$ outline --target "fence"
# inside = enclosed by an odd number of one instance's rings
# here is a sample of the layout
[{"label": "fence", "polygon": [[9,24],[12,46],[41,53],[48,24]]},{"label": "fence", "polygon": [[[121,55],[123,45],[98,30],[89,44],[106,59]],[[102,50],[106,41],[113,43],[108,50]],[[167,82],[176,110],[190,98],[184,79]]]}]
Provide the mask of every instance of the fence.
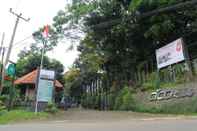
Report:
[{"label": "fence", "polygon": [[[144,88],[153,88],[154,85],[155,87],[158,81],[158,76],[159,78],[159,82],[162,84],[167,84],[184,83],[191,80],[189,78],[190,74],[190,69],[188,64],[186,61],[175,64],[162,69],[161,69],[159,73],[158,74],[157,69],[156,60],[153,58],[141,63],[138,67],[134,76],[135,76],[135,78],[134,80],[136,84]],[[193,43],[188,46],[187,47],[189,54],[190,60],[189,58],[189,63],[191,63],[191,67],[193,76],[197,73],[197,50],[194,48],[197,48],[197,43]],[[193,80],[195,80],[195,77],[193,77]]]},{"label": "fence", "polygon": [[[185,62],[181,62],[167,67],[159,71],[159,82],[158,81],[158,75],[157,71],[156,58],[152,57],[148,60],[143,62],[139,65],[138,65],[136,70],[134,73],[134,81],[133,79],[134,86],[141,90],[148,90],[149,88],[154,89],[157,87],[157,84],[160,83],[160,87],[168,87],[175,86],[178,84],[182,84],[190,81],[189,76],[189,68],[187,63]],[[82,85],[81,87],[81,91],[83,95],[82,101],[81,102],[84,107],[89,108],[93,108],[98,109],[105,110],[110,108],[110,101],[114,101],[115,100],[110,100],[110,96],[111,94],[115,94],[121,90],[116,89],[114,93],[112,87],[114,85],[109,85],[108,80],[97,77],[98,78],[94,79],[88,83]],[[194,75],[197,73],[197,50],[194,49],[197,48],[197,43],[195,43],[188,46],[187,46],[189,53],[190,58],[189,62],[191,63],[192,71]]]}]

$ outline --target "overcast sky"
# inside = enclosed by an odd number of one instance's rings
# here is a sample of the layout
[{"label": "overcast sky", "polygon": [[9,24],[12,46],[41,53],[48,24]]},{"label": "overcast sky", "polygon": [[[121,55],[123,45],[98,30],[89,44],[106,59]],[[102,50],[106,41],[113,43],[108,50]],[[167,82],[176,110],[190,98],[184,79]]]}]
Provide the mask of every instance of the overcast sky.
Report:
[{"label": "overcast sky", "polygon": [[[14,43],[16,43],[30,36],[35,31],[40,27],[42,27],[47,24],[51,24],[52,22],[53,17],[56,15],[59,10],[64,9],[66,5],[70,0],[1,0],[0,3],[0,14],[1,18],[0,25],[0,38],[1,40],[2,33],[5,32],[5,40],[4,42],[5,46],[8,46],[11,36],[13,28],[15,23],[16,17],[9,13],[9,9],[12,8],[15,12],[24,14],[23,15],[23,17],[32,19],[28,22],[25,22],[21,20],[18,26],[17,32],[15,38]],[[69,47],[70,43],[68,40],[67,43],[60,44],[52,51],[46,54],[51,58],[54,58],[60,61],[64,64],[66,70],[71,65],[77,56],[79,52],[75,51],[66,52],[66,49]],[[20,51],[21,50],[25,48],[28,48],[32,41],[32,39],[30,38],[14,46],[12,52],[10,60],[15,61],[17,60],[17,55]]]}]

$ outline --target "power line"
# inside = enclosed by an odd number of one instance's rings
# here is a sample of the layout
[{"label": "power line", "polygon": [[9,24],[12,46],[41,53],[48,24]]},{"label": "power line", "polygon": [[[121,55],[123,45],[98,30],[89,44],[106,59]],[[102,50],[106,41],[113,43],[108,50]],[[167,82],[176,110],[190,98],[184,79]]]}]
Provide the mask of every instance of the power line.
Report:
[{"label": "power line", "polygon": [[19,48],[25,45],[26,43],[28,45],[33,43],[29,42],[24,42],[27,40],[33,37],[31,36],[29,36],[25,38],[24,39],[17,42],[13,45],[13,47],[14,49]]},{"label": "power line", "polygon": [[21,40],[15,43],[13,46],[16,46],[25,41],[33,37],[31,34],[30,36],[28,36]]},{"label": "power line", "polygon": [[[10,9],[10,13],[14,15],[15,17],[16,15],[16,20],[13,31],[9,45],[8,51],[7,54],[4,65],[5,68],[8,63],[11,53],[12,49],[15,36],[18,25],[18,24],[20,20],[21,19],[27,22],[28,20],[29,22],[30,18],[26,19],[27,18],[22,17],[22,13],[18,14],[13,11],[11,7]],[[0,91],[0,95],[2,92],[4,79],[3,79],[5,74],[3,73],[5,73],[5,69],[3,69],[1,73],[2,73]]]},{"label": "power line", "polygon": [[[145,18],[150,17],[154,15],[158,15],[162,13],[171,12],[171,11],[183,9],[191,7],[197,4],[197,0],[192,0],[190,1],[184,2],[170,6],[158,9],[148,12],[137,15],[137,19],[140,20]],[[101,22],[101,23],[90,26],[90,28],[97,29],[107,28],[113,26],[117,25],[117,24],[121,23],[122,19],[123,18],[117,18],[119,19],[109,20],[111,21]]]}]

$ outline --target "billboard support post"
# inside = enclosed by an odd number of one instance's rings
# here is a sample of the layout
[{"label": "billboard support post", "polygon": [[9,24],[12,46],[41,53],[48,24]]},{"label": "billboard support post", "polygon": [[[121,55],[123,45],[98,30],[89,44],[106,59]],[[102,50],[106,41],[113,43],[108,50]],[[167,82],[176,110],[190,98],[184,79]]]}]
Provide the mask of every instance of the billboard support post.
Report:
[{"label": "billboard support post", "polygon": [[156,86],[156,89],[158,89],[160,88],[160,69],[157,69],[156,84],[155,88]]},{"label": "billboard support post", "polygon": [[185,43],[183,38],[182,41],[183,45],[182,43],[183,47],[184,50],[182,51],[184,51],[185,61],[189,69],[189,73],[188,71],[189,76],[189,80],[192,80],[193,78],[192,64],[190,60],[188,49],[188,48]]},{"label": "billboard support post", "polygon": [[[176,64],[180,62],[185,61],[188,67],[188,76],[189,80],[191,80],[193,79],[192,64],[190,60],[188,49],[185,44],[183,38],[180,38],[176,40],[167,45],[160,48],[156,50],[157,69],[157,71],[156,86],[158,89],[160,81],[159,74],[159,70],[163,68],[169,66],[173,66],[171,65]],[[174,75],[173,68],[172,70],[173,78],[174,80]]]}]

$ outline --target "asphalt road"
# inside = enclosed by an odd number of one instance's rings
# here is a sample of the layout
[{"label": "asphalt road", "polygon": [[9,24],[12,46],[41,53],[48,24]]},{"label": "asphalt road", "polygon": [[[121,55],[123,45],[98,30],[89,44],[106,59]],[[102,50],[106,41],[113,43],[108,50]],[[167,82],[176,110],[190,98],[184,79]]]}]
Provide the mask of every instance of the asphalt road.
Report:
[{"label": "asphalt road", "polygon": [[56,118],[52,118],[52,119],[46,121],[42,121],[38,122],[38,121],[14,124],[6,125],[0,125],[0,131],[197,131],[197,117],[174,116],[170,116],[156,115],[127,112],[109,112],[87,111],[67,111]]},{"label": "asphalt road", "polygon": [[186,120],[184,119],[174,120],[167,119],[163,120],[133,120],[129,121],[103,122],[80,122],[74,123],[76,122],[58,121],[42,123],[32,123],[24,124],[8,125],[0,126],[0,131],[197,131],[197,119],[190,119]]}]

